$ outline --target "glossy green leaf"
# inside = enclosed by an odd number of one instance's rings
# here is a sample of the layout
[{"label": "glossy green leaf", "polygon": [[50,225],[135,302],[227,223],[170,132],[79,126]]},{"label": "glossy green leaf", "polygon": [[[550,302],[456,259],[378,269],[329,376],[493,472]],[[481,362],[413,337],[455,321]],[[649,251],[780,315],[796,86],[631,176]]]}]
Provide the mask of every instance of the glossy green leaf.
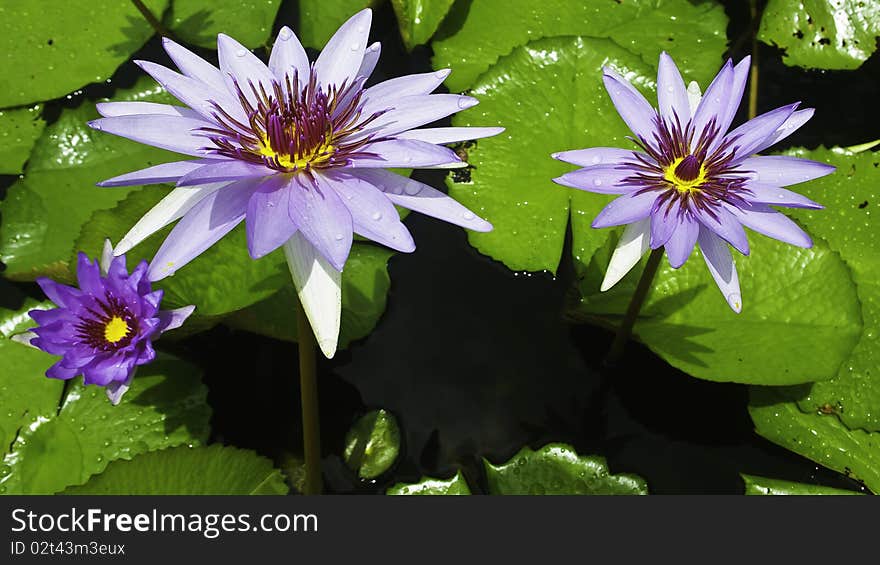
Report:
[{"label": "glossy green leaf", "polygon": [[864,494],[858,492],[817,485],[799,483],[782,480],[743,474],[741,476],[745,485],[745,495],[857,495]]},{"label": "glossy green leaf", "polygon": [[[345,348],[353,341],[365,337],[372,331],[385,309],[390,280],[387,271],[387,264],[394,251],[370,244],[354,243],[342,277],[342,315],[339,348]],[[270,337],[291,341],[297,341],[296,312],[300,305],[291,284],[285,284],[276,294],[250,307],[234,313],[224,320],[227,325]]]},{"label": "glossy green leaf", "polygon": [[783,60],[787,65],[825,69],[856,69],[876,50],[876,39],[880,34],[880,3],[869,0],[769,0],[763,13],[758,37],[764,42],[784,49]]},{"label": "glossy green leaf", "polygon": [[[28,162],[24,177],[11,186],[2,207],[3,222],[0,226],[0,259],[8,266],[4,276],[17,280],[31,280],[40,275],[51,275],[61,278],[69,277],[68,264],[76,237],[94,211],[112,207],[131,191],[127,188],[97,188],[96,182],[127,172],[164,162],[180,159],[179,155],[92,130],[86,122],[98,116],[93,103],[86,100],[80,107],[63,111],[57,122],[47,127],[38,141]],[[166,102],[174,100],[150,79],[143,78],[131,89],[119,92],[114,99]]]},{"label": "glossy green leaf", "polygon": [[67,489],[63,494],[74,495],[284,495],[289,490],[280,471],[274,468],[270,460],[251,451],[214,444],[206,447],[178,447],[142,454],[129,461],[117,461],[109,465],[103,473],[93,476],[86,484]]},{"label": "glossy green leaf", "polygon": [[225,33],[250,48],[255,48],[265,44],[268,40],[281,0],[262,0],[258,2],[250,0],[225,0],[221,2],[206,2],[202,0],[174,0],[165,17],[165,24],[181,41],[216,50],[217,33]]},{"label": "glossy green leaf", "polygon": [[300,0],[298,4],[299,10],[299,26],[296,34],[304,46],[320,50],[341,25],[357,12],[365,8],[378,4],[378,0]]},{"label": "glossy green leaf", "polygon": [[[199,444],[207,439],[210,410],[205,401],[207,392],[195,367],[174,357],[162,355],[154,362],[139,369],[130,389],[119,405],[113,406],[100,386],[84,386],[79,378],[70,384],[65,395],[63,382],[46,378],[45,371],[57,358],[4,337],[0,341],[0,435],[6,450],[0,472],[0,492],[10,493],[50,494],[83,482],[92,475],[101,472],[111,460],[130,458],[142,452],[183,444]],[[4,311],[4,323],[18,316],[34,304],[28,304],[16,315]]]},{"label": "glossy green leaf", "polygon": [[484,463],[490,493],[499,495],[528,494],[627,495],[647,494],[647,486],[644,480],[634,475],[626,474],[611,474],[603,457],[578,455],[572,447],[564,444],[549,444],[535,452],[526,447],[506,462],[497,466],[484,459]]},{"label": "glossy green leaf", "polygon": [[[0,51],[4,54],[0,63],[0,107],[18,106],[59,97],[87,84],[103,81],[112,75],[118,66],[139,50],[153,33],[151,27],[132,2],[118,0],[70,0],[63,2],[47,0],[4,2],[0,7]],[[168,0],[143,0],[146,7],[155,15],[161,15],[168,5]]]},{"label": "glossy green leaf", "polygon": [[773,442],[829,468],[862,482],[875,494],[880,494],[880,433],[849,429],[833,414],[802,412],[797,405],[800,394],[796,388],[762,387],[752,387],[751,391],[749,411],[758,434]]},{"label": "glossy green leaf", "polygon": [[[672,365],[696,377],[711,380],[777,385],[802,383],[833,378],[863,332],[858,297],[847,265],[817,237],[813,249],[801,249],[749,232],[751,256],[735,256],[743,299],[743,313],[737,314],[730,309],[711,277],[697,248],[682,269],[674,270],[664,260],[634,329],[637,338]],[[574,317],[614,327],[621,319],[643,268],[638,265],[610,291],[601,294],[599,286],[610,256],[610,246],[594,256],[579,282],[582,299]]]},{"label": "glossy green leaf", "polygon": [[0,174],[17,174],[21,173],[34,145],[45,128],[45,122],[42,117],[42,104],[31,107],[0,110]]},{"label": "glossy green leaf", "polygon": [[423,477],[419,482],[410,484],[404,483],[398,483],[387,489],[386,494],[389,495],[469,495],[471,492],[462,474],[459,470],[451,479],[446,480],[427,477]]},{"label": "glossy green leaf", "polygon": [[428,42],[434,34],[454,3],[454,0],[391,0],[397,19],[404,45],[409,49]]},{"label": "glossy green leaf", "polygon": [[[602,67],[610,64],[647,92],[653,89],[655,72],[636,56],[607,39],[568,37],[540,40],[516,49],[480,78],[472,92],[481,105],[455,116],[453,124],[459,126],[505,126],[507,130],[499,136],[478,141],[468,148],[469,179],[455,173],[448,182],[452,196],[493,223],[493,231],[486,233],[468,232],[469,242],[483,253],[503,262],[512,270],[555,271],[560,260],[570,213],[574,223],[576,245],[588,254],[608,238],[606,233],[585,229],[578,218],[592,219],[610,199],[553,184],[552,179],[572,168],[549,157],[552,152],[590,146],[630,146],[628,129],[617,114],[602,84]],[[541,128],[535,128],[535,120],[540,120]]]},{"label": "glossy green leaf", "polygon": [[346,435],[343,456],[347,465],[363,479],[373,479],[383,474],[393,465],[399,454],[401,437],[400,430],[395,417],[384,409],[378,409],[370,412],[358,419]]},{"label": "glossy green leaf", "polygon": [[[718,71],[725,48],[727,19],[722,6],[714,1],[695,3],[684,0],[629,0],[621,3],[608,0],[546,0],[539,2],[527,0],[479,0],[454,7],[441,30],[442,38],[433,42],[435,68],[452,68],[453,72],[445,83],[453,91],[460,91],[468,88],[502,56],[529,42],[546,37],[579,35],[597,38],[610,38],[640,57],[655,70],[660,51],[669,51],[676,59],[685,77],[705,83]],[[533,93],[538,97],[547,95],[545,87]]]},{"label": "glossy green leaf", "polygon": [[880,431],[880,342],[878,336],[880,325],[880,215],[876,212],[880,202],[880,155],[871,152],[853,153],[845,150],[820,148],[812,151],[797,149],[790,151],[791,155],[831,163],[839,170],[834,174],[794,188],[827,207],[823,211],[799,210],[792,214],[812,233],[825,238],[830,248],[840,255],[850,270],[857,288],[864,328],[859,342],[834,379],[814,385],[807,396],[800,400],[800,409],[809,412],[833,410],[849,428],[864,428],[870,431]]}]

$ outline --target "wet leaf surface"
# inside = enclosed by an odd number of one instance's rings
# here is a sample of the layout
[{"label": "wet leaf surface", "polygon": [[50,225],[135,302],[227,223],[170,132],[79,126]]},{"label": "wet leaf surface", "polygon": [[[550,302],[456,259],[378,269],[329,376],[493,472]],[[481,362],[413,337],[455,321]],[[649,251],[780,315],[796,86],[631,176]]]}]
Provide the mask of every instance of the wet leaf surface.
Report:
[{"label": "wet leaf surface", "polygon": [[396,460],[400,451],[401,436],[396,418],[390,413],[382,409],[369,412],[357,420],[346,436],[345,447],[343,457],[349,467],[358,473],[359,477],[363,479],[374,479],[389,470]]},{"label": "wet leaf surface", "polygon": [[776,479],[743,474],[742,476],[745,486],[745,495],[859,495],[864,493],[816,485],[799,483]]},{"label": "wet leaf surface", "polygon": [[405,44],[408,49],[427,43],[434,34],[453,4],[455,0],[391,0],[398,22],[401,35]]},{"label": "wet leaf surface", "polygon": [[258,2],[251,0],[225,0],[221,2],[205,2],[201,0],[174,0],[165,17],[165,25],[182,41],[202,47],[216,49],[217,33],[225,33],[249,48],[256,48],[269,41],[272,28],[281,0],[262,0]]},{"label": "wet leaf surface", "polygon": [[0,110],[0,174],[16,174],[21,173],[33,147],[45,127],[45,122],[42,117],[42,104],[29,107]]}]

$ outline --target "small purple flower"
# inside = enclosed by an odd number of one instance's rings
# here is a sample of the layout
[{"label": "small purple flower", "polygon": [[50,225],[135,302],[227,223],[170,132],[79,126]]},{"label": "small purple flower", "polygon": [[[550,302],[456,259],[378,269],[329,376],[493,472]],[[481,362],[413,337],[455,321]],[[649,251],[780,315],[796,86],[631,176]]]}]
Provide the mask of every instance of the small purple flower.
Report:
[{"label": "small purple flower", "polygon": [[29,314],[38,324],[23,341],[50,354],[62,356],[46,373],[47,377],[66,380],[82,374],[85,384],[104,386],[112,403],[117,404],[128,388],[138,366],[151,362],[157,356],[151,343],[165,331],[179,327],[194,310],[194,305],[170,311],[159,310],[163,290],[153,291],[146,275],[149,265],[143,260],[130,274],[127,269],[125,256],[112,257],[112,249],[108,241],[100,264],[93,262],[83,253],[79,254],[77,273],[79,288],[63,285],[46,278],[40,278],[36,281],[57,308],[46,310],[31,310]]},{"label": "small purple flower", "polygon": [[553,180],[560,184],[596,193],[620,195],[599,213],[591,225],[595,228],[628,225],[610,261],[601,290],[612,288],[639,260],[648,248],[655,249],[664,246],[672,268],[683,266],[697,242],[713,278],[733,310],[740,313],[742,306],[738,277],[728,244],[747,256],[750,249],[743,226],[786,243],[807,248],[813,246],[810,237],[791,220],[770,206],[818,209],[822,206],[784,187],[830,174],[835,168],[827,164],[786,156],[754,156],[794,132],[813,116],[813,109],[797,110],[799,102],[767,112],[728,132],[741,100],[749,71],[749,56],[735,66],[729,59],[702,96],[695,81],[686,88],[674,61],[664,52],[660,57],[657,85],[659,111],[655,109],[625,78],[606,66],[603,81],[617,110],[636,137],[631,138],[641,151],[612,148],[593,148],[555,153],[554,158],[583,167]]},{"label": "small purple flower", "polygon": [[497,135],[503,128],[417,128],[478,104],[474,97],[432,93],[450,73],[446,70],[395,78],[364,88],[379,59],[380,44],[367,45],[372,11],[360,11],[340,27],[313,64],[309,62],[303,46],[287,26],[280,31],[267,66],[237,41],[221,33],[218,37],[219,69],[167,38],[163,46],[181,73],[151,62],[138,61],[138,65],[187,107],[139,102],[111,102],[97,105],[103,118],[89,123],[95,129],[198,158],[159,165],[103,181],[99,186],[123,186],[170,182],[178,186],[122,238],[114,253],[122,254],[156,231],[181,218],[153,259],[147,277],[155,281],[172,274],[245,220],[249,253],[256,259],[282,246],[300,297],[322,350],[330,358],[336,349],[341,309],[339,282],[355,233],[402,252],[412,252],[416,246],[393,206],[405,207],[476,231],[491,231],[491,225],[440,191],[385,169],[392,168],[453,168],[467,165],[444,144]]}]

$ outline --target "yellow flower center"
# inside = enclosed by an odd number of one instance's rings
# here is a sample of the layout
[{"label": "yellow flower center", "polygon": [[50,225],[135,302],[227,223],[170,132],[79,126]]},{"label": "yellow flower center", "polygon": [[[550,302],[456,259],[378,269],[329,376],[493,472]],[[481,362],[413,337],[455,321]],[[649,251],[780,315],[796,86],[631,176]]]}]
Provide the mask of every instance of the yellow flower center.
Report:
[{"label": "yellow flower center", "polygon": [[680,193],[689,193],[698,192],[701,185],[706,181],[706,168],[700,163],[698,173],[692,178],[687,178],[694,175],[679,170],[679,166],[687,157],[679,157],[664,170],[664,178],[674,186]]},{"label": "yellow flower center", "polygon": [[306,154],[295,157],[288,154],[275,151],[270,145],[267,139],[263,139],[260,144],[260,154],[271,159],[276,161],[281,166],[290,170],[300,170],[305,169],[311,166],[321,165],[327,162],[334,154],[336,149],[331,143],[325,143],[316,147]]},{"label": "yellow flower center", "polygon": [[130,330],[129,326],[125,320],[117,316],[113,316],[107,323],[104,329],[104,337],[107,342],[113,344],[118,342],[127,336]]}]

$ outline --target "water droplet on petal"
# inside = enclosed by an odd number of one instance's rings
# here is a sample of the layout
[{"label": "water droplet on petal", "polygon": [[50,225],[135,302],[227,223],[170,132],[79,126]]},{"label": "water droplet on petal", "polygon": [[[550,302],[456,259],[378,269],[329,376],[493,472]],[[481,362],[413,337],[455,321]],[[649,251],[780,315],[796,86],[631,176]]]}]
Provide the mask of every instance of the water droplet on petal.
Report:
[{"label": "water droplet on petal", "polygon": [[730,305],[736,312],[740,312],[742,308],[742,300],[740,294],[736,293],[731,293],[733,294],[728,295],[727,300]]},{"label": "water droplet on petal", "polygon": [[380,212],[374,212],[371,217],[372,217],[373,220],[376,221],[380,220],[382,217],[382,213]]},{"label": "water droplet on petal", "polygon": [[421,191],[421,186],[415,183],[416,182],[412,182],[405,185],[404,190],[407,195],[413,196],[419,194]]},{"label": "water droplet on petal", "polygon": [[600,155],[595,155],[592,159],[592,163],[596,164],[601,163],[602,159]]},{"label": "water droplet on petal", "polygon": [[472,212],[468,211],[465,211],[462,215],[463,219],[468,220],[468,221],[472,220],[476,217],[475,216]]},{"label": "water droplet on petal", "polygon": [[596,186],[600,186],[604,183],[603,182],[601,178],[594,178],[593,180],[593,184]]},{"label": "water droplet on petal", "polygon": [[280,39],[285,41],[290,39],[291,35],[292,35],[290,30],[286,28],[284,30],[283,28],[279,34]]},{"label": "water droplet on petal", "polygon": [[671,93],[674,92],[674,87],[671,85],[670,85],[666,87],[666,90]]},{"label": "water droplet on petal", "polygon": [[358,43],[352,43],[350,47],[351,51],[358,51],[360,48],[360,44]]},{"label": "water droplet on petal", "polygon": [[339,233],[335,235],[335,240],[337,241],[341,241],[344,239],[344,235],[340,233]]},{"label": "water droplet on petal", "polygon": [[237,57],[244,57],[246,54],[246,50],[244,49],[239,49],[235,53]]},{"label": "water droplet on petal", "polygon": [[463,97],[458,100],[458,105],[460,109],[466,109],[472,107],[474,104],[474,100],[470,98],[464,97]]}]

